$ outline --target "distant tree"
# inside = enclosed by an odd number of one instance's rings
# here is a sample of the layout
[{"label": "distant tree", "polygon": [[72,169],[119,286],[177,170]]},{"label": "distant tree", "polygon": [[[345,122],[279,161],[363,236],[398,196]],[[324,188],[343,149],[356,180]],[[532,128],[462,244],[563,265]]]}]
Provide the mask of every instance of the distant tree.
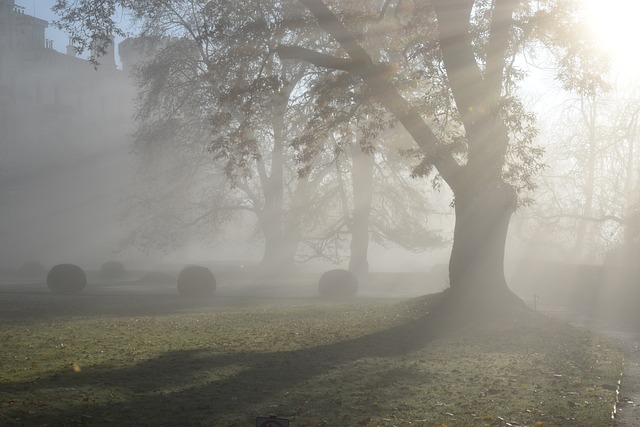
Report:
[{"label": "distant tree", "polygon": [[[334,180],[339,172],[332,167],[343,150],[295,151],[291,141],[318,138],[315,126],[304,124],[307,119],[323,121],[327,130],[329,122],[336,128],[363,113],[361,105],[351,102],[346,112],[326,103],[327,95],[345,87],[345,82],[333,80],[331,73],[310,71],[308,66],[279,62],[269,47],[282,40],[313,40],[307,33],[315,33],[279,16],[276,5],[266,3],[249,15],[238,2],[218,2],[215,6],[191,1],[170,6],[162,5],[141,14],[142,37],[127,40],[127,59],[139,57],[136,75],[141,90],[136,149],[142,160],[143,172],[135,195],[139,203],[130,210],[128,217],[137,216],[143,219],[124,244],[145,247],[157,246],[167,250],[182,245],[195,233],[213,239],[219,236],[223,225],[246,212],[255,215],[257,228],[264,243],[262,269],[283,272],[292,262],[301,242],[306,242],[308,250],[301,256],[338,259],[327,251],[326,236],[338,236],[324,229],[328,222],[308,209],[318,210],[315,199],[327,198],[318,192],[321,180]],[[369,208],[357,201],[358,216],[345,224],[353,239],[352,264],[366,264]],[[303,157],[304,171],[299,174],[294,159],[298,155]],[[368,189],[349,194],[359,199]],[[323,117],[315,113],[315,107],[322,109]],[[219,170],[223,171],[228,181],[224,183]],[[396,203],[399,212],[407,209]],[[308,236],[311,227],[317,236]],[[330,138],[329,133],[320,133],[325,138]],[[346,205],[337,208],[352,209]]]},{"label": "distant tree", "polygon": [[[315,40],[330,41],[314,47],[293,39],[281,41],[275,48],[280,58],[311,63],[319,68],[333,70],[336,78],[350,78],[362,83],[362,93],[370,102],[384,106],[408,131],[424,155],[419,171],[423,176],[438,172],[454,193],[456,221],[452,252],[449,265],[450,283],[449,302],[493,310],[498,305],[521,303],[507,288],[503,267],[506,235],[512,214],[518,205],[518,190],[532,187],[531,175],[538,170],[541,153],[530,145],[534,134],[531,120],[513,93],[520,73],[514,65],[514,57],[524,49],[546,47],[556,55],[558,75],[568,89],[589,93],[599,90],[601,69],[590,43],[586,42],[587,33],[580,25],[579,2],[565,1],[463,0],[340,2],[313,0],[279,3],[278,10],[286,10],[296,4],[304,4],[323,31]],[[80,1],[72,8],[60,1],[58,11],[67,12],[65,22],[90,28],[90,33],[104,33],[105,25],[84,21],[77,11],[89,12],[88,2]],[[378,31],[387,48],[370,53],[364,44],[362,27],[377,22]],[[309,15],[294,11],[287,18],[312,26]],[[106,3],[138,8],[138,2],[112,0]],[[421,84],[411,87],[411,80]]]},{"label": "distant tree", "polygon": [[608,93],[584,95],[569,99],[559,107],[559,112],[550,113],[554,117],[542,117],[550,125],[549,130],[543,134],[546,143],[548,168],[541,176],[541,187],[534,205],[523,211],[523,235],[545,236],[547,244],[559,248],[566,261],[581,262],[601,262],[611,248],[628,239],[626,231],[631,222],[630,218],[638,199],[640,184],[637,167],[640,162],[640,151],[638,147],[638,119],[640,115],[640,106],[636,91],[614,86]]},{"label": "distant tree", "polygon": [[[297,174],[289,141],[297,135],[304,121],[310,97],[297,88],[301,85],[312,86],[320,76],[304,65],[280,63],[268,48],[286,37],[293,40],[303,39],[303,32],[284,18],[276,2],[263,4],[249,13],[240,2],[229,1],[206,3],[194,1],[155,4],[149,9],[136,3],[134,11],[143,26],[139,49],[148,49],[135,73],[140,87],[136,149],[140,153],[146,171],[152,171],[150,185],[140,191],[139,196],[149,202],[142,205],[154,221],[144,221],[145,227],[135,232],[129,242],[146,245],[158,243],[166,247],[183,244],[189,228],[207,229],[209,235],[240,212],[253,213],[264,247],[261,272],[283,272],[290,266],[302,235],[303,206],[308,207],[330,159],[322,162],[319,152],[309,161],[317,163],[319,172],[313,168],[301,179],[294,179]],[[224,171],[225,182],[218,171]]]},{"label": "distant tree", "polygon": [[311,256],[325,258],[337,264],[348,258],[350,271],[358,277],[361,283],[367,280],[369,269],[368,252],[371,242],[383,247],[394,245],[413,252],[421,252],[443,247],[448,243],[441,230],[434,229],[432,218],[437,208],[431,205],[434,191],[423,179],[413,176],[412,165],[416,162],[408,159],[406,147],[410,145],[406,134],[395,129],[378,135],[376,141],[369,141],[366,147],[361,146],[362,136],[355,127],[347,126],[345,130],[332,141],[332,147],[341,154],[335,159],[335,167],[324,190],[328,202],[314,212],[316,220],[308,222],[324,225],[312,228],[317,237],[307,243]]}]

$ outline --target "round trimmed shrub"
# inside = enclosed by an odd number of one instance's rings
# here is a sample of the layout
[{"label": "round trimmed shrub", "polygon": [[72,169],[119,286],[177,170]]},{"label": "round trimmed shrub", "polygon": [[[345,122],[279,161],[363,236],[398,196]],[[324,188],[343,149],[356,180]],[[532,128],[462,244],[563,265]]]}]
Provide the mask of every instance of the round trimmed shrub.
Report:
[{"label": "round trimmed shrub", "polygon": [[357,294],[358,286],[358,281],[355,275],[350,271],[343,269],[334,269],[324,273],[321,277],[319,283],[319,294],[324,297],[352,297]]},{"label": "round trimmed shrub", "polygon": [[46,275],[47,271],[46,267],[41,263],[37,261],[27,261],[22,264],[18,272],[23,276],[37,277],[41,277]]},{"label": "round trimmed shrub", "polygon": [[202,266],[192,265],[184,268],[179,274],[177,284],[178,294],[185,296],[207,296],[212,295],[216,287],[216,279],[212,272],[207,268]]},{"label": "round trimmed shrub", "polygon": [[78,266],[73,264],[58,264],[50,269],[47,275],[47,285],[49,289],[56,293],[69,294],[73,294],[81,292],[87,284],[87,280],[85,272]]},{"label": "round trimmed shrub", "polygon": [[109,261],[101,265],[100,271],[100,276],[104,278],[117,279],[121,278],[125,275],[126,271],[125,267],[121,262],[115,261]]}]

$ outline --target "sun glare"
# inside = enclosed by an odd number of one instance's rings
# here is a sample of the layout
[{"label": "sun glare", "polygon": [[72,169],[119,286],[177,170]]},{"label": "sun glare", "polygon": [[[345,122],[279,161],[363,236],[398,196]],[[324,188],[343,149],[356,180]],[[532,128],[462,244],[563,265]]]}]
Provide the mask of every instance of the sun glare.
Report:
[{"label": "sun glare", "polygon": [[587,4],[589,20],[596,36],[601,43],[603,48],[612,55],[615,71],[629,75],[638,74],[640,70],[640,56],[638,46],[638,42],[640,38],[640,0],[584,0]]}]

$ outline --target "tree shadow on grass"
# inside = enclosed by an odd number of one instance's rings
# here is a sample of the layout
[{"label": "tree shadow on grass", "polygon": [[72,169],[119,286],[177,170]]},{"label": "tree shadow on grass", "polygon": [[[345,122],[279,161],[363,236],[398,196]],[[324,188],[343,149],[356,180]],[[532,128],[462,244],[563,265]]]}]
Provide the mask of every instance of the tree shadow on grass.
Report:
[{"label": "tree shadow on grass", "polygon": [[[274,414],[291,417],[295,425],[355,425],[382,410],[385,401],[401,401],[406,391],[402,387],[408,383],[428,384],[433,378],[419,369],[397,362],[399,358],[424,348],[446,332],[442,317],[428,314],[392,328],[347,341],[290,351],[263,353],[252,352],[221,354],[215,349],[177,350],[127,368],[90,367],[74,373],[60,373],[34,381],[10,385],[14,393],[35,392],[57,388],[61,391],[60,395],[77,396],[52,410],[39,411],[35,409],[20,421],[26,425],[205,425],[242,426],[253,425],[256,416]],[[105,401],[94,396],[111,396]]]}]

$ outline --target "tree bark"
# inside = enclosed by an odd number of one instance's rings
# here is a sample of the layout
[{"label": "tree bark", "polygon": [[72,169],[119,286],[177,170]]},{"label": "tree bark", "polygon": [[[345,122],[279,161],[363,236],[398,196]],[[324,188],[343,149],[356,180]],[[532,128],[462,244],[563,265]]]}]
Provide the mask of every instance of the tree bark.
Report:
[{"label": "tree bark", "polygon": [[510,219],[515,209],[516,201],[515,189],[499,180],[477,189],[469,188],[469,190],[455,194],[455,207],[456,221],[454,231],[454,240],[449,264],[450,286],[450,294],[453,299],[459,300],[479,309],[490,308],[501,305],[516,298],[508,288],[504,273],[504,260],[506,241]]},{"label": "tree bark", "polygon": [[283,215],[282,207],[279,202],[279,197],[273,194],[273,189],[264,189],[265,203],[264,209],[259,219],[264,241],[264,247],[263,256],[259,266],[258,274],[264,276],[272,276],[276,273],[288,269],[293,263],[293,259],[285,259],[283,248],[284,248]]},{"label": "tree bark", "polygon": [[349,269],[356,277],[360,284],[367,283],[369,274],[368,253],[370,216],[372,203],[373,189],[373,177],[374,155],[362,152],[359,145],[356,141],[352,147],[352,175],[353,197],[353,212],[351,220],[351,239]]},{"label": "tree bark", "polygon": [[284,139],[283,124],[286,106],[286,98],[277,96],[272,105],[273,111],[272,115],[273,147],[271,155],[271,167],[268,176],[266,171],[263,172],[264,204],[261,225],[265,241],[263,257],[260,267],[260,273],[270,276],[288,270],[293,264],[293,254],[288,255],[285,253],[287,230],[285,230],[284,187],[284,150],[283,143]]}]

